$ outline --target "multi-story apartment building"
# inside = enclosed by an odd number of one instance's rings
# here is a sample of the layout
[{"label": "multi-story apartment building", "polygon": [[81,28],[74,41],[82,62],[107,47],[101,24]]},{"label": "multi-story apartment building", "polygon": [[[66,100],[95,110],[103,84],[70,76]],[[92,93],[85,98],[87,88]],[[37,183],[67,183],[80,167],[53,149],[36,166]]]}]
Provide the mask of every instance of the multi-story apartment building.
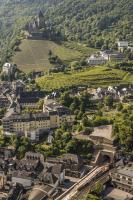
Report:
[{"label": "multi-story apartment building", "polygon": [[50,117],[45,113],[40,113],[36,114],[13,114],[10,116],[3,118],[3,130],[6,135],[9,135],[13,133],[24,134],[22,133],[27,133],[33,130],[42,128],[45,129],[49,129],[50,127]]},{"label": "multi-story apartment building", "polygon": [[133,194],[133,163],[129,163],[128,165],[124,166],[120,166],[111,173],[112,181],[116,186],[118,188],[122,190],[130,193]]},{"label": "multi-story apartment building", "polygon": [[43,112],[47,113],[50,117],[50,124],[51,128],[56,128],[61,126],[63,122],[68,122],[70,124],[74,122],[75,118],[75,117],[72,112],[68,108],[61,105],[54,100],[52,99],[45,99],[44,101]]},{"label": "multi-story apartment building", "polygon": [[28,133],[27,134],[32,131],[38,130],[40,129],[47,130],[60,127],[64,121],[70,124],[74,122],[75,117],[72,113],[68,108],[62,106],[56,105],[56,106],[52,108],[52,107],[48,109],[48,107],[44,108],[44,111],[40,113],[34,114],[12,114],[4,117],[2,121],[4,134],[9,135],[13,134],[12,133],[24,134]]}]

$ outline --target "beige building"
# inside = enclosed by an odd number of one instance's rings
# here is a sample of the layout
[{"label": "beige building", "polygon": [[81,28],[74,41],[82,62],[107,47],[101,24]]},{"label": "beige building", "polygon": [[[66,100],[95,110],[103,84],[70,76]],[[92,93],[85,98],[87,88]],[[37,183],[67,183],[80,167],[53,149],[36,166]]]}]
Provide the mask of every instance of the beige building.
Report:
[{"label": "beige building", "polygon": [[117,45],[118,43],[118,50],[121,52],[123,52],[125,48],[126,50],[128,47],[128,42],[126,41],[118,41]]},{"label": "beige building", "polygon": [[130,163],[129,164],[124,166],[120,166],[113,171],[111,173],[112,180],[114,184],[117,188],[126,192],[130,192],[129,193],[133,194],[133,164],[132,162]]},{"label": "beige building", "polygon": [[4,134],[6,135],[10,135],[13,133],[23,133],[25,134],[31,131],[39,130],[40,129],[47,130],[60,127],[64,121],[70,124],[74,123],[75,117],[68,108],[61,106],[58,105],[58,106],[53,105],[53,107],[44,107],[43,112],[35,114],[19,114],[13,113],[3,118],[2,123],[3,121],[3,126]]},{"label": "beige building", "polygon": [[61,123],[68,122],[70,124],[74,122],[75,118],[75,116],[68,108],[61,105],[59,103],[52,99],[45,99],[44,102],[43,108],[43,112],[47,113],[50,117],[50,127],[52,128],[56,128],[61,126],[63,124]]},{"label": "beige building", "polygon": [[90,134],[89,139],[94,143],[95,147],[94,156],[94,160],[92,162],[93,166],[94,165],[101,163],[108,162],[112,163],[113,162],[116,155],[116,147],[114,145],[113,129],[112,125],[105,125],[107,126],[103,126],[95,127],[93,132]]},{"label": "beige building", "polygon": [[38,114],[26,114],[22,115],[18,114],[12,114],[11,116],[3,118],[3,126],[4,134],[9,135],[12,133],[24,133],[37,129],[41,128],[45,129],[49,129],[50,127],[50,117],[45,114],[46,113],[42,113]]},{"label": "beige building", "polygon": [[103,126],[95,127],[93,132],[91,133],[89,137],[91,138],[89,139],[92,139],[96,146],[97,145],[104,145],[102,144],[107,145],[113,145],[114,139],[114,137],[112,135],[113,129],[112,125],[107,125]]}]

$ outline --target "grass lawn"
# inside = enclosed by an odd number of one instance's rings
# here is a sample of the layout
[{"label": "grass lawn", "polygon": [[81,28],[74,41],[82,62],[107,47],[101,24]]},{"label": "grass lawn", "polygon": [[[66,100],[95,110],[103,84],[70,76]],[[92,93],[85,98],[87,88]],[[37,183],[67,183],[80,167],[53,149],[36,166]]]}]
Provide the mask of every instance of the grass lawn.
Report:
[{"label": "grass lawn", "polygon": [[123,83],[123,78],[124,78],[126,74],[127,73],[123,71],[118,69],[110,69],[106,67],[102,66],[98,66],[100,67],[94,67],[85,69],[84,71],[76,72],[72,72],[65,74],[66,73],[50,74],[52,75],[42,77],[37,79],[36,81],[40,86],[42,88],[46,90],[52,90],[62,88],[69,86],[84,85],[90,85],[94,87],[103,86],[113,85],[117,85],[121,83]]},{"label": "grass lawn", "polygon": [[13,56],[12,61],[17,64],[19,68],[23,71],[28,72],[34,70],[42,70],[46,71],[52,66],[49,62],[48,58],[48,54],[49,50],[52,50],[53,54],[59,56],[61,60],[62,60],[66,63],[68,63],[74,60],[78,60],[83,57],[90,54],[88,53],[91,52],[89,51],[94,52],[94,50],[83,46],[84,45],[79,45],[75,43],[70,43],[66,42],[65,44],[60,45],[54,42],[45,40],[25,40],[27,39],[23,40],[20,46],[20,51],[16,52],[17,53]]}]

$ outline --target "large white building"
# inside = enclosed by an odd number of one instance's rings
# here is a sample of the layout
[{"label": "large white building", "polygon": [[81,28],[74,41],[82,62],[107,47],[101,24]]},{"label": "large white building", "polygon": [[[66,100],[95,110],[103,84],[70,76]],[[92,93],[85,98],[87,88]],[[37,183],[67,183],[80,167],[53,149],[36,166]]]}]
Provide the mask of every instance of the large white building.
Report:
[{"label": "large white building", "polygon": [[118,43],[118,49],[121,53],[122,51],[123,53],[124,49],[128,49],[132,51],[133,51],[133,46],[129,45],[130,44],[126,41],[118,41],[117,45]]},{"label": "large white building", "polygon": [[101,65],[106,63],[107,60],[100,55],[91,55],[90,58],[87,59],[88,64],[91,66]]},{"label": "large white building", "polygon": [[8,75],[12,74],[13,68],[12,64],[10,63],[5,63],[2,68],[2,72],[6,74],[7,75]]},{"label": "large white building", "polygon": [[128,48],[128,42],[126,41],[118,41],[118,47],[119,51],[123,51],[123,50]]}]

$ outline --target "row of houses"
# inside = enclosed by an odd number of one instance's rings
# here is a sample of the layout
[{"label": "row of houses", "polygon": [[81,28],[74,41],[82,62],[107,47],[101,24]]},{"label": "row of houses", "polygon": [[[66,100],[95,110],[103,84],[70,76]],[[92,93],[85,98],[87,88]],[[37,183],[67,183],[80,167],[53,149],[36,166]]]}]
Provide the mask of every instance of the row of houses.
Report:
[{"label": "row of houses", "polygon": [[95,89],[92,89],[88,88],[87,91],[90,95],[91,93],[91,100],[94,102],[99,100],[103,100],[106,96],[113,96],[111,97],[115,100],[113,101],[123,101],[126,100],[127,102],[129,97],[129,101],[132,100],[133,92],[133,86],[131,85],[127,86],[108,86],[107,88],[103,88],[99,87]]},{"label": "row of houses", "polygon": [[[13,197],[16,193],[16,189],[18,190],[18,194],[20,194],[28,200],[41,200],[43,195],[43,199],[48,199],[48,197],[54,197],[59,195],[63,191],[62,189],[66,187],[67,190],[75,182],[65,185],[65,180],[69,178],[74,180],[78,179],[82,177],[87,173],[89,169],[85,166],[84,166],[82,158],[77,155],[73,154],[66,154],[58,158],[48,158],[45,160],[43,155],[39,153],[31,152],[27,152],[22,160],[18,160],[14,157],[13,159],[9,158],[0,162],[0,188],[4,191],[8,192],[9,199],[17,199]],[[26,190],[23,194],[22,188]],[[1,166],[3,162],[4,167]],[[18,186],[19,185],[22,187],[18,188]]]}]

